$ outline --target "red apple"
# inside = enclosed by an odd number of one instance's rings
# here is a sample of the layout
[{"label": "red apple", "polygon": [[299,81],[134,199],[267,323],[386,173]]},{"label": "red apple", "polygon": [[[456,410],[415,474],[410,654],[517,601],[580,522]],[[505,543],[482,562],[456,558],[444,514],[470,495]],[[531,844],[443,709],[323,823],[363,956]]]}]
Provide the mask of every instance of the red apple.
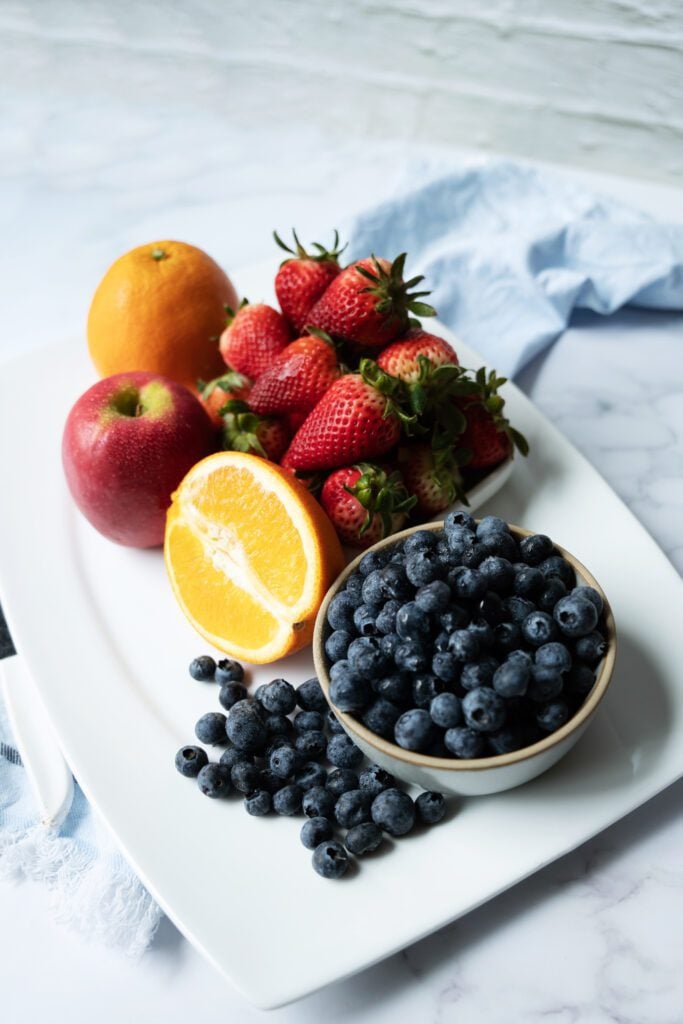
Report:
[{"label": "red apple", "polygon": [[162,545],[167,510],[173,492],[189,469],[215,448],[215,433],[210,419],[198,399],[184,386],[160,375],[144,372],[119,373],[101,380],[85,392],[71,409],[65,425],[62,444],[63,465],[71,494],[82,513],[97,530],[111,540],[124,545],[143,548]]}]

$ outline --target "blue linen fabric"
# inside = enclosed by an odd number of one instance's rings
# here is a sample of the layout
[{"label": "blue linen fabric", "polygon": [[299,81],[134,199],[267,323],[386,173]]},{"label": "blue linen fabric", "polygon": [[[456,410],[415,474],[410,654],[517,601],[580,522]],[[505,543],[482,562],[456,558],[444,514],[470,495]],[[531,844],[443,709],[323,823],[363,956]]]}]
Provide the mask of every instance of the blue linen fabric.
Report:
[{"label": "blue linen fabric", "polygon": [[439,318],[504,374],[513,375],[563,333],[575,308],[609,314],[626,304],[661,310],[683,309],[683,226],[656,222],[646,215],[570,182],[558,172],[498,161],[430,178],[357,217],[350,226],[349,258],[356,259],[372,253],[389,258],[407,250],[406,275],[423,273]]}]

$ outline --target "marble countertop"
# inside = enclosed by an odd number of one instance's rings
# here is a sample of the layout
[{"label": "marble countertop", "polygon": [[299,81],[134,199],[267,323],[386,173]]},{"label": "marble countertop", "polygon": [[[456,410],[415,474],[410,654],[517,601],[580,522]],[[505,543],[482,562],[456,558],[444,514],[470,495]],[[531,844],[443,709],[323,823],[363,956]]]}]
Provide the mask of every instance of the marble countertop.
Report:
[{"label": "marble countertop", "polygon": [[[11,158],[0,165],[0,198],[5,207],[4,292],[0,315],[0,361],[64,337],[82,333],[89,298],[102,272],[117,254],[151,237],[183,237],[209,250],[228,270],[270,254],[270,231],[296,224],[306,237],[327,237],[332,223],[379,199],[410,174],[418,159],[407,143],[341,141],[301,127],[295,139],[280,126],[265,136],[235,140],[216,134],[209,113],[200,111],[192,128],[153,118],[144,104],[137,110],[114,97],[99,131],[99,114],[79,94],[37,97],[20,91],[10,122]],[[419,1021],[503,1024],[541,1020],[554,1024],[676,1024],[683,1019],[683,948],[680,923],[683,910],[683,781],[584,846],[453,925],[365,972],[271,1015],[283,1024],[341,1020],[372,1024]],[[524,371],[519,384],[600,471],[683,571],[683,316],[627,310],[608,320],[582,314],[549,353]],[[76,1024],[97,1018],[102,1024],[133,1020],[173,1024],[201,1018],[245,1022],[264,1016],[241,1000],[165,919],[151,950],[136,964],[62,929],[50,916],[49,896],[37,886],[0,884],[3,926],[0,935],[3,1020],[23,1024],[44,1018]],[[584,180],[664,217],[683,219],[681,193],[645,184],[576,174]],[[450,150],[422,147],[419,158],[449,165],[463,156]]]}]

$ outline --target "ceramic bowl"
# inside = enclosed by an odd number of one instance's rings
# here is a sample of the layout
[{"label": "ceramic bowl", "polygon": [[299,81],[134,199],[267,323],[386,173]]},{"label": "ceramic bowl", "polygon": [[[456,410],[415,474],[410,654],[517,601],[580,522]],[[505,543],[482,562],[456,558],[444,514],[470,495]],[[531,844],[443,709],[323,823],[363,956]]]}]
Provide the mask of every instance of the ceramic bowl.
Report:
[{"label": "ceramic bowl", "polygon": [[[329,603],[357,567],[365,551],[351,562],[326,595],[317,617],[313,642],[313,653],[317,674],[326,697],[347,733],[371,760],[405,782],[425,789],[466,796],[486,795],[514,788],[540,775],[558,762],[577,742],[591,721],[608,688],[613,671],[616,653],[616,633],[614,619],[607,599],[594,577],[572,554],[555,543],[555,547],[574,568],[578,583],[589,585],[601,594],[605,605],[601,625],[609,645],[605,657],[597,668],[595,683],[584,703],[575,714],[563,727],[532,745],[507,754],[468,760],[451,758],[439,758],[408,751],[372,732],[350,714],[342,713],[331,704],[329,694],[329,661],[324,650],[324,643],[330,631],[326,617]],[[368,550],[380,550],[394,545],[418,529],[441,530],[443,522],[407,529],[382,541]],[[531,535],[531,531],[509,524],[510,532],[518,539]]]}]

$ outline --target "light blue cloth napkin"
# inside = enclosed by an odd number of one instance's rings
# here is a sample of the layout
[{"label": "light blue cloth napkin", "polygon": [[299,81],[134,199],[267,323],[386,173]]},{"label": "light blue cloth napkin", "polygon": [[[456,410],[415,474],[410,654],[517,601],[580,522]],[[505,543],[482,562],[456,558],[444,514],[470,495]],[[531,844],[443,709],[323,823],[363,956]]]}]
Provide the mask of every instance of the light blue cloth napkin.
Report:
[{"label": "light blue cloth napkin", "polygon": [[41,824],[21,760],[14,746],[3,702],[0,696],[0,877],[10,879],[31,879],[47,886],[55,916],[59,921],[77,928],[83,934],[134,957],[141,955],[149,945],[161,917],[161,911],[119,853],[105,829],[100,823],[77,785],[69,814],[59,830],[54,832]]},{"label": "light blue cloth napkin", "polygon": [[[500,371],[512,375],[562,333],[574,308],[585,308],[608,314],[628,302],[656,309],[683,308],[683,228],[658,223],[609,199],[596,197],[557,174],[504,162],[498,162],[437,177],[425,170],[421,183],[357,218],[351,228],[348,255],[353,259],[372,253],[392,257],[405,250],[409,252],[408,274],[424,273],[440,318],[483,354]],[[0,875],[32,877],[49,885],[59,917],[134,955],[147,948],[161,913],[114,847],[77,787],[72,810],[58,834],[47,833],[39,824],[24,771],[12,750],[12,740],[0,701]]]},{"label": "light blue cloth napkin", "polygon": [[660,310],[683,309],[683,226],[660,223],[609,198],[596,196],[556,172],[507,162],[494,162],[433,178],[423,170],[424,179],[411,189],[360,215],[351,225],[348,255],[356,259],[372,253],[390,258],[407,250],[406,274],[422,273],[440,319],[485,356],[492,367],[511,376],[556,339],[567,326],[573,310],[582,308],[608,315],[627,303]]}]

